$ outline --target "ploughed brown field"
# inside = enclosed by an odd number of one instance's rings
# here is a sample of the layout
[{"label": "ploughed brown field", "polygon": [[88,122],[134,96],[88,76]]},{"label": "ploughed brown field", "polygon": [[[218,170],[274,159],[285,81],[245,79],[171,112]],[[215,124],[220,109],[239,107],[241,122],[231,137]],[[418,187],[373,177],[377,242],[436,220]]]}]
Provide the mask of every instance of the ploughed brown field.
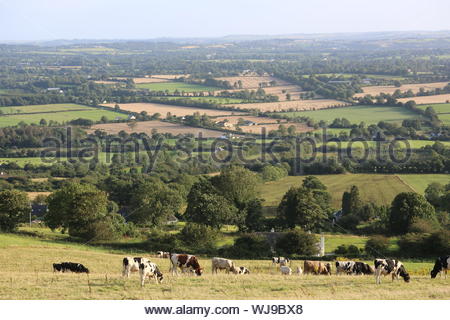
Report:
[{"label": "ploughed brown field", "polygon": [[412,100],[416,102],[416,104],[425,104],[444,103],[448,103],[450,100],[450,94],[443,94],[441,95],[435,95],[427,96],[415,97],[398,99],[398,101],[404,103]]},{"label": "ploughed brown field", "polygon": [[229,81],[232,85],[240,80],[242,83],[242,89],[255,89],[259,88],[261,83],[267,83],[268,86],[270,81],[276,81],[276,86],[287,86],[291,85],[291,84],[285,81],[269,76],[239,76],[235,77],[220,77],[215,79],[220,80]]},{"label": "ploughed brown field", "polygon": [[355,94],[355,97],[363,97],[368,94],[374,96],[378,95],[381,93],[389,94],[393,94],[396,90],[400,90],[401,92],[405,92],[410,90],[414,93],[417,93],[421,90],[419,89],[424,87],[425,91],[433,90],[437,88],[443,88],[450,82],[437,82],[435,83],[431,83],[409,84],[405,84],[400,87],[390,86],[374,86],[362,87],[364,93]]},{"label": "ploughed brown field", "polygon": [[96,130],[100,130],[104,131],[109,134],[116,134],[122,130],[128,133],[139,133],[143,132],[150,135],[154,129],[159,133],[170,133],[174,135],[183,134],[192,134],[196,136],[201,132],[203,137],[209,138],[209,137],[213,138],[223,136],[224,133],[220,131],[198,128],[177,124],[155,120],[150,121],[135,122],[137,123],[134,127],[130,127],[127,123],[114,123],[93,125],[88,131],[93,132]]},{"label": "ploughed brown field", "polygon": [[[191,107],[178,106],[161,104],[153,103],[129,103],[127,104],[119,104],[120,108],[127,111],[139,113],[145,111],[150,115],[157,113],[160,113],[162,117],[166,117],[166,116],[169,111],[172,115],[181,116],[191,115],[196,112],[210,116],[237,115],[245,114],[241,112],[228,111],[212,109],[195,108]],[[104,106],[113,107],[115,106],[114,102],[109,104],[104,104]]]},{"label": "ploughed brown field", "polygon": [[287,101],[275,102],[261,103],[239,104],[229,104],[229,106],[233,105],[237,109],[258,109],[259,111],[266,112],[293,111],[297,111],[316,110],[323,109],[335,106],[343,107],[349,105],[348,103],[332,99],[318,99],[314,100],[301,100]]}]

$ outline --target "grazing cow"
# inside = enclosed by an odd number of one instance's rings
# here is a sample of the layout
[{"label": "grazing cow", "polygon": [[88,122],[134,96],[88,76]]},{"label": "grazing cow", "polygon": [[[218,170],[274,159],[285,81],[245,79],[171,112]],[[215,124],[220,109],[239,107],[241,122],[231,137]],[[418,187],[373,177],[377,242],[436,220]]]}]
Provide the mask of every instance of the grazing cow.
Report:
[{"label": "grazing cow", "polygon": [[144,262],[139,264],[139,270],[141,282],[141,286],[144,286],[145,279],[146,277],[153,278],[156,280],[154,281],[161,283],[163,280],[163,275],[160,271],[158,267],[155,263],[148,261]]},{"label": "grazing cow", "polygon": [[127,276],[128,279],[129,277],[131,272],[135,272],[139,271],[139,267],[141,263],[145,263],[150,261],[146,258],[140,257],[133,257],[135,258],[129,257],[125,257],[123,260],[123,273],[122,271],[123,276]]},{"label": "grazing cow", "polygon": [[239,275],[240,274],[250,274],[250,273],[249,269],[243,266],[239,267],[237,270]]},{"label": "grazing cow", "polygon": [[311,261],[305,260],[304,263],[304,273],[307,274],[311,273],[317,275],[321,275],[319,274],[326,275],[331,275],[331,264],[329,263],[325,263],[318,261]]},{"label": "grazing cow", "polygon": [[282,275],[291,275],[292,273],[292,269],[290,267],[286,266],[281,266],[280,269]]},{"label": "grazing cow", "polygon": [[376,283],[379,284],[381,283],[381,275],[385,276],[391,274],[392,276],[392,281],[400,275],[404,279],[405,283],[410,281],[410,277],[406,270],[404,266],[401,262],[397,260],[387,259],[375,259],[374,261],[375,269]]},{"label": "grazing cow", "polygon": [[83,265],[79,263],[67,262],[63,262],[59,264],[53,264],[53,271],[56,272],[56,271],[61,272],[68,272],[81,273],[85,273],[89,274],[89,269],[87,268]]},{"label": "grazing cow", "polygon": [[353,268],[355,264],[355,262],[353,261],[337,261],[335,262],[336,270],[336,275],[340,275],[338,274],[343,273],[349,274],[353,272]]},{"label": "grazing cow", "polygon": [[170,254],[169,252],[159,251],[157,253],[157,257],[160,258],[169,258]]},{"label": "grazing cow", "polygon": [[228,259],[216,257],[215,257],[211,259],[212,265],[212,274],[217,273],[218,270],[226,270],[226,273],[232,272],[236,274],[238,273],[238,270],[236,269],[233,261]]},{"label": "grazing cow", "polygon": [[436,278],[437,274],[439,273],[441,277],[441,272],[444,271],[445,276],[445,280],[447,277],[447,273],[450,268],[450,256],[441,256],[443,257],[439,257],[436,261],[433,269],[431,272],[431,278]]},{"label": "grazing cow", "polygon": [[297,275],[302,275],[303,273],[303,271],[301,267],[299,266],[298,266],[296,271],[297,273]]},{"label": "grazing cow", "polygon": [[355,262],[353,267],[352,268],[352,272],[356,274],[357,275],[370,275],[374,274],[375,271],[374,270],[371,266],[365,263],[361,262]]},{"label": "grazing cow", "polygon": [[197,276],[201,276],[203,270],[200,266],[198,261],[196,257],[192,255],[184,254],[179,254],[171,253],[169,259],[170,257],[171,266],[170,271],[171,271],[173,275],[178,273],[178,268],[180,268],[184,274],[188,269],[193,270]]},{"label": "grazing cow", "polygon": [[290,260],[288,258],[280,257],[273,257],[272,260],[272,265],[280,264],[280,266],[284,266],[288,264]]}]

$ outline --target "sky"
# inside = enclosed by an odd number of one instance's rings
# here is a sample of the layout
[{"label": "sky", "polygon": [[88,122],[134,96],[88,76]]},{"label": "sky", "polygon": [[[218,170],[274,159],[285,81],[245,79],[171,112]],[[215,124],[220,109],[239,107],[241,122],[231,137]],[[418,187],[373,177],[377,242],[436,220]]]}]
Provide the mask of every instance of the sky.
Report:
[{"label": "sky", "polygon": [[306,33],[367,32],[383,31],[450,30],[450,0],[281,0],[0,0],[0,41],[25,41],[67,39],[148,39],[166,37],[176,38],[193,37],[219,37],[229,35],[270,35]]}]

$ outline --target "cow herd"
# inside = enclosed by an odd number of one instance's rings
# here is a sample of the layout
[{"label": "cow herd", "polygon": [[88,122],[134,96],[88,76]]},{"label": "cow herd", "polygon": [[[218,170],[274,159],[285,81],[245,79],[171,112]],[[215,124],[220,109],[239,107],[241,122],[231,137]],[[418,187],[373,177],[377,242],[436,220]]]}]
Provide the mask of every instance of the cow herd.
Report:
[{"label": "cow herd", "polygon": [[[391,259],[375,259],[373,267],[366,263],[357,261],[337,261],[334,263],[336,270],[336,275],[344,274],[349,275],[375,275],[377,285],[381,283],[381,276],[391,275],[393,281],[402,277],[405,282],[410,282],[410,276],[402,262]],[[125,277],[129,278],[132,272],[139,272],[142,287],[146,278],[153,279],[159,284],[163,281],[164,277],[157,264],[144,257],[124,257],[122,263],[123,269],[121,274]],[[170,272],[174,275],[178,275],[179,268],[182,273],[192,274],[198,276],[203,275],[203,269],[200,265],[198,260],[195,255],[159,252],[158,257],[170,259]],[[216,274],[223,269],[227,274],[232,273],[238,275],[250,274],[250,270],[244,266],[236,266],[232,260],[218,257],[211,258],[212,274]],[[297,275],[307,274],[320,275],[332,275],[332,263],[326,262],[305,260],[302,269],[299,265],[296,270]],[[89,273],[89,269],[79,263],[67,262],[53,263],[53,272],[60,272]],[[443,272],[446,279],[450,264],[450,256],[444,256],[437,259],[431,273],[431,278],[435,278],[439,274]],[[287,258],[281,257],[272,257],[272,266],[278,267],[282,275],[292,275],[292,270],[289,265],[291,261]]]}]

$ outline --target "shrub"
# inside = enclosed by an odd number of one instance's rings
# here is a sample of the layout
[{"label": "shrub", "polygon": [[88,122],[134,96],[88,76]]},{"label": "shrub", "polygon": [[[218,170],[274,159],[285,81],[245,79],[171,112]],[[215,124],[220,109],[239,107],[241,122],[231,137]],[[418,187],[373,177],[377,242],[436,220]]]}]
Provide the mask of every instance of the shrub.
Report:
[{"label": "shrub", "polygon": [[307,233],[302,230],[294,230],[287,233],[278,239],[276,243],[276,251],[283,255],[290,255],[295,254],[308,256],[313,255],[318,253],[318,245],[317,247],[318,240],[315,235]]},{"label": "shrub", "polygon": [[333,252],[337,255],[348,257],[359,257],[361,254],[361,250],[357,247],[354,245],[345,246],[347,245],[341,245],[337,247],[337,249]]},{"label": "shrub", "polygon": [[372,236],[366,243],[364,248],[366,253],[371,256],[376,257],[383,256],[387,253],[389,245],[389,239],[383,236],[379,235],[375,236]]},{"label": "shrub", "polygon": [[173,252],[177,251],[181,248],[181,244],[177,236],[173,234],[162,232],[164,231],[154,231],[150,233],[150,234],[145,246],[147,251],[164,251]]},{"label": "shrub", "polygon": [[445,231],[436,232],[432,234],[425,240],[424,247],[425,253],[433,255],[441,255],[448,254],[449,251],[450,253],[450,231],[448,230],[443,230]]},{"label": "shrub", "polygon": [[430,236],[428,234],[420,233],[411,233],[406,234],[400,238],[398,242],[399,248],[399,252],[404,256],[415,257],[419,256],[423,256],[424,248],[424,240]]}]

